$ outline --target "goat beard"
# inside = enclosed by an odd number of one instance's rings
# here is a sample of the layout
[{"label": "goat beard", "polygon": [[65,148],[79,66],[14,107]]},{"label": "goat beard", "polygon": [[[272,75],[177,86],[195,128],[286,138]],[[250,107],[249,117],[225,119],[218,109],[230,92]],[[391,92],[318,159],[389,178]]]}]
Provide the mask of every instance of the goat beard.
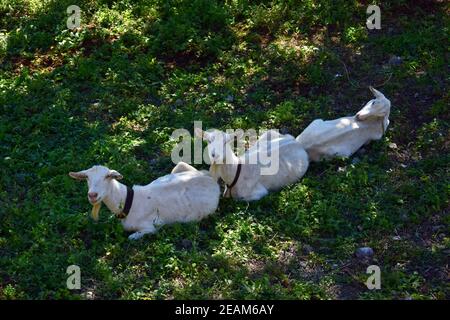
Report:
[{"label": "goat beard", "polygon": [[217,182],[219,178],[218,165],[215,163],[211,163],[210,168],[209,170],[210,174],[215,181]]},{"label": "goat beard", "polygon": [[91,215],[94,220],[97,221],[99,220],[99,213],[101,206],[101,202],[97,202],[99,203],[94,204],[91,212]]}]

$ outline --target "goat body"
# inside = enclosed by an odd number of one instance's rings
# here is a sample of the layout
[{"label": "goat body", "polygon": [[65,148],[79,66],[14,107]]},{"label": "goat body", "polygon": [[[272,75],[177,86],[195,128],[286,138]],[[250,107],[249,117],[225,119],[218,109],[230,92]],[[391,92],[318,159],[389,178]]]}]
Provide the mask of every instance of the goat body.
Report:
[{"label": "goat body", "polygon": [[[291,135],[271,134],[269,139],[266,133],[243,155],[239,158],[233,154],[233,158],[230,163],[222,164],[212,164],[213,175],[220,177],[228,184],[233,181],[236,173],[237,164],[242,162],[242,169],[238,180],[234,187],[231,189],[230,194],[233,198],[249,201],[257,200],[267,195],[269,191],[274,191],[299,180],[305,173],[309,164],[308,155],[296,140]],[[274,165],[277,167],[273,174],[262,174],[262,169]],[[269,162],[262,164],[260,154],[267,154]],[[257,163],[249,163],[249,159],[258,159]],[[275,157],[270,157],[275,154]]]},{"label": "goat body", "polygon": [[389,124],[390,102],[382,93],[370,87],[376,98],[368,102],[355,116],[326,121],[319,119],[314,120],[296,139],[307,152],[311,161],[318,161],[338,156],[345,157],[349,157],[357,151],[362,146],[373,140],[377,140],[381,139]]},{"label": "goat body", "polygon": [[361,147],[373,140],[380,140],[384,132],[381,121],[375,120],[357,121],[355,117],[344,117],[335,120],[325,121],[321,119],[314,120],[297,138],[297,140],[307,152],[311,161],[317,161],[338,156],[345,157],[349,157]]},{"label": "goat body", "polygon": [[[126,217],[120,221],[126,231],[136,231],[128,238],[137,239],[148,233],[155,233],[157,226],[178,222],[198,221],[214,212],[217,208],[220,195],[220,187],[206,171],[199,171],[185,163],[180,163],[173,169],[171,174],[161,177],[144,186],[133,186],[134,196],[130,211]],[[101,200],[96,202],[93,206],[99,206],[102,200],[108,208],[116,214],[121,213],[127,196],[127,187],[115,179],[104,179],[102,174],[99,179],[104,185],[97,193],[102,195]],[[98,178],[101,170],[107,173],[109,169],[105,167],[97,166],[94,174],[92,168],[78,173],[71,173],[72,177],[79,179],[85,176],[91,178]]]}]

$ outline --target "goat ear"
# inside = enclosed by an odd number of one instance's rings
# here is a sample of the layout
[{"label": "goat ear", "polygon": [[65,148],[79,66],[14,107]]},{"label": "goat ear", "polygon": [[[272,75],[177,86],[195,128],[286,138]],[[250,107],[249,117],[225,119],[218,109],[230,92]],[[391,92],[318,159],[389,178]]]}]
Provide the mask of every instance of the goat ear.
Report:
[{"label": "goat ear", "polygon": [[203,138],[204,135],[206,138],[206,132],[205,132],[200,128],[196,127],[195,129],[194,127],[194,132],[195,136],[197,136],[199,138]]},{"label": "goat ear", "polygon": [[80,171],[78,172],[69,172],[69,176],[77,180],[83,180],[87,179],[87,176],[85,172],[84,171]]},{"label": "goat ear", "polygon": [[372,93],[373,93],[376,98],[381,98],[385,96],[382,93],[371,86],[369,88]]},{"label": "goat ear", "polygon": [[118,180],[122,179],[123,177],[118,171],[114,170],[110,170],[106,177],[109,178],[115,179]]},{"label": "goat ear", "polygon": [[356,115],[356,120],[360,121],[364,121],[368,118],[369,114],[366,110],[360,110]]},{"label": "goat ear", "polygon": [[235,134],[233,133],[226,133],[224,136],[224,140],[225,140],[224,142],[225,144],[230,142],[233,141],[233,140],[235,136]]},{"label": "goat ear", "polygon": [[238,141],[239,140],[242,139],[244,135],[244,131],[241,129],[239,129],[235,131],[234,134],[234,135]]},{"label": "goat ear", "polygon": [[237,140],[241,140],[244,135],[244,131],[242,129],[238,129],[233,132],[228,134],[227,132],[226,137],[226,141],[227,143],[231,141],[236,137]]}]

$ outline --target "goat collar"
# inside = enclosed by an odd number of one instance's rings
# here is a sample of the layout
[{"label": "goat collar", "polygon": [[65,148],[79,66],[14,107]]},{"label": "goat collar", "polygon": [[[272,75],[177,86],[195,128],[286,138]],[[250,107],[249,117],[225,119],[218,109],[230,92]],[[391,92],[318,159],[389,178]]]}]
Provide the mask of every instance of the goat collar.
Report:
[{"label": "goat collar", "polygon": [[227,189],[231,191],[231,190],[236,184],[239,178],[241,170],[242,164],[240,163],[238,163],[237,167],[237,171],[235,176],[234,179],[230,185],[227,184]]},{"label": "goat collar", "polygon": [[134,190],[131,188],[127,186],[127,193],[124,207],[122,211],[120,213],[116,214],[117,218],[122,219],[126,218],[131,208],[133,202],[134,194]]}]

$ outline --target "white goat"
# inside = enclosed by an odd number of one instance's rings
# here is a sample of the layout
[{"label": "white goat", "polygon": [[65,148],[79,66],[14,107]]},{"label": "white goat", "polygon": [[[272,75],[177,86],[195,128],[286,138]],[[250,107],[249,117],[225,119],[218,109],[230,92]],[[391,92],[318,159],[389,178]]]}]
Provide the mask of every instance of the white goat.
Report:
[{"label": "white goat", "polygon": [[[291,135],[282,135],[274,131],[269,131],[262,135],[256,144],[239,157],[235,155],[230,145],[235,137],[242,138],[238,133],[231,134],[216,130],[208,132],[195,128],[196,137],[204,137],[208,144],[208,153],[211,163],[210,172],[215,179],[221,178],[227,186],[223,196],[249,201],[257,200],[265,196],[269,192],[298,181],[305,173],[309,165],[308,155],[296,140]],[[262,154],[267,161],[262,161]],[[275,170],[269,174],[270,168]]]},{"label": "white goat", "polygon": [[123,226],[126,231],[136,231],[128,237],[133,240],[141,238],[144,234],[156,232],[156,226],[177,222],[197,221],[213,213],[217,208],[220,195],[220,187],[207,172],[198,170],[185,163],[179,162],[170,174],[159,178],[145,186],[136,186],[129,188],[117,181],[121,179],[122,175],[116,171],[103,166],[95,166],[84,171],[68,173],[72,178],[80,180],[87,180],[88,186],[88,200],[93,205],[92,216],[97,221],[102,201],[121,220]]},{"label": "white goat", "polygon": [[380,140],[389,125],[389,118],[391,102],[379,91],[371,87],[369,87],[376,98],[371,100],[354,116],[340,118],[335,120],[325,121],[321,119],[314,120],[296,139],[307,152],[311,161],[318,161],[336,156],[349,157],[361,147],[373,140]]}]

